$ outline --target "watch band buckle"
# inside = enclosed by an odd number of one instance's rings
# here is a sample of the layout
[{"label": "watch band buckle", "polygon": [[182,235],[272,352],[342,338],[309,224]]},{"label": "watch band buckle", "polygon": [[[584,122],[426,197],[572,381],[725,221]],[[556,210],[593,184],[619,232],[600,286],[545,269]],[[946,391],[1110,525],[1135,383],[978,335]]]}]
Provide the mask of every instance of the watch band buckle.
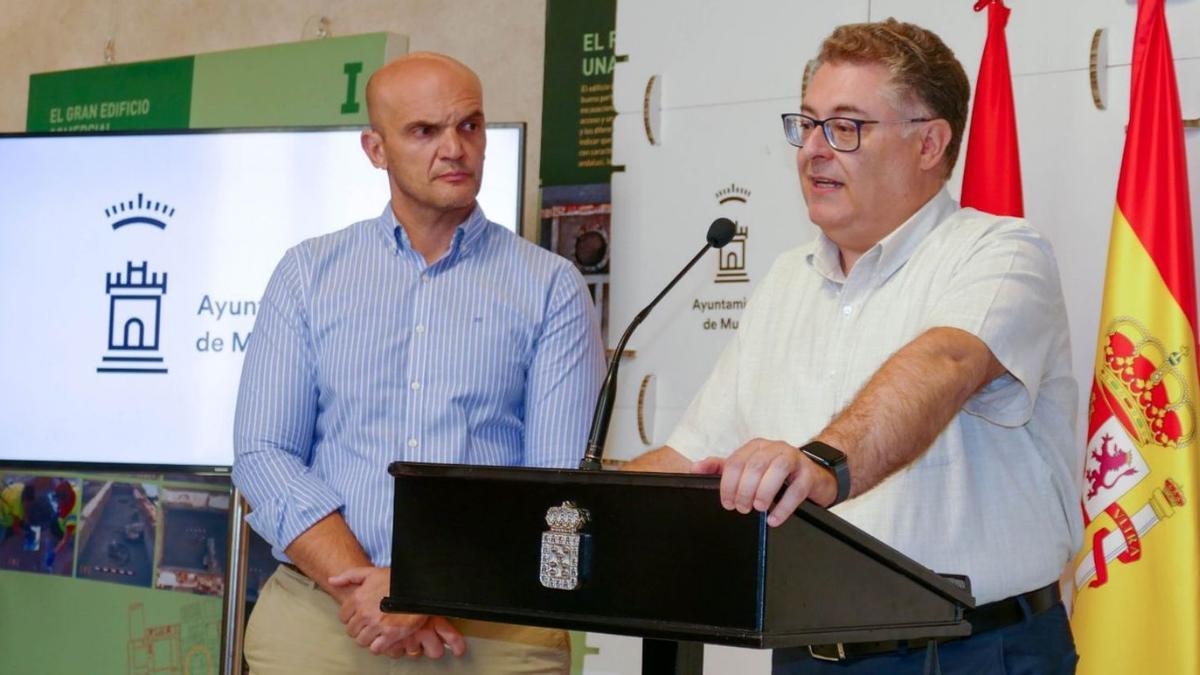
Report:
[{"label": "watch band buckle", "polygon": [[838,662],[846,660],[846,655],[843,643],[840,642],[835,644],[820,645],[814,646],[819,648],[831,648],[835,650],[832,654],[824,652],[824,649],[820,653],[811,645],[806,646],[811,657],[818,660],[832,662]]}]

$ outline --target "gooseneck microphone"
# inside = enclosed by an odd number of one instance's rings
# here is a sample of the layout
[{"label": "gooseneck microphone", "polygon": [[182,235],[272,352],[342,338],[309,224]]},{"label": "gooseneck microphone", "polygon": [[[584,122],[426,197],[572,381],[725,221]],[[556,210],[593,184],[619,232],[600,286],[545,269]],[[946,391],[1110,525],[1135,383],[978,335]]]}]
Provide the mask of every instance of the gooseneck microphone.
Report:
[{"label": "gooseneck microphone", "polygon": [[597,401],[585,454],[579,465],[580,470],[600,470],[602,457],[607,433],[615,402],[618,371],[621,358],[630,336],[656,305],[697,262],[712,248],[721,248],[730,242],[736,233],[736,227],[732,220],[722,217],[713,221],[707,232],[707,242],[704,246],[653,300],[650,304],[638,313],[631,322],[619,341],[611,359],[606,377]]}]

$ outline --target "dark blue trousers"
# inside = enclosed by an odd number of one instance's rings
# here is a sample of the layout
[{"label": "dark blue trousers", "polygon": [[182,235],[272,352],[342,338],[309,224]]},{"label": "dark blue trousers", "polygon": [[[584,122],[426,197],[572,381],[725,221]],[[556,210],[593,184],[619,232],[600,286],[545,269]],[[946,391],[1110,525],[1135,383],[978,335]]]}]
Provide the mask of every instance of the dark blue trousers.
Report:
[{"label": "dark blue trousers", "polygon": [[904,653],[897,652],[838,662],[830,662],[813,659],[806,648],[777,649],[773,654],[773,675],[921,675],[939,672],[943,675],[1068,675],[1074,673],[1078,658],[1066,613],[1061,603],[1037,615],[1031,615],[1023,602],[1027,617],[1023,622],[973,636],[967,639],[948,642],[937,646],[936,669],[929,667],[932,660],[923,647]]}]

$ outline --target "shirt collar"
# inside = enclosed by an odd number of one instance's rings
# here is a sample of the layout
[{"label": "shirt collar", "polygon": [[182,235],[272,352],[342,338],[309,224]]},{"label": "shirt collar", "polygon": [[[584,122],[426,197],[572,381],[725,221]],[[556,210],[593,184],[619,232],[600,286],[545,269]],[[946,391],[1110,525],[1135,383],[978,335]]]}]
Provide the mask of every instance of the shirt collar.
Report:
[{"label": "shirt collar", "polygon": [[[457,226],[449,250],[443,259],[453,259],[466,254],[477,244],[487,228],[488,221],[478,203],[467,218]],[[401,225],[395,215],[389,202],[377,220],[381,231],[386,237],[392,250],[397,252],[411,249],[411,242],[405,229]]]},{"label": "shirt collar", "polygon": [[811,251],[807,257],[809,262],[817,272],[831,281],[841,283],[845,281],[845,276],[841,268],[839,248],[819,229]]},{"label": "shirt collar", "polygon": [[[873,276],[880,281],[889,277],[909,259],[923,239],[940,223],[957,210],[958,206],[944,187],[927,202],[904,223],[862,255],[856,265],[875,263],[875,268]],[[807,257],[810,264],[823,276],[832,281],[843,283],[846,278],[842,271],[840,252],[837,246],[822,232],[818,232],[813,248]]]}]

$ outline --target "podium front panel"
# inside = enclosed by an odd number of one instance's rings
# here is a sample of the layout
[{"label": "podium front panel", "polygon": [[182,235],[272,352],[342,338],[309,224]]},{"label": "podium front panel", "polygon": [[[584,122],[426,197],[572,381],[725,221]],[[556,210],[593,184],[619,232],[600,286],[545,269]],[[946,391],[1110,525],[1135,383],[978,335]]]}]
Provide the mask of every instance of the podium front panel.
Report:
[{"label": "podium front panel", "polygon": [[[784,526],[768,529],[764,514],[745,515],[723,509],[717,496],[718,478],[706,476],[395,463],[389,468],[395,479],[395,516],[390,596],[383,601],[383,609],[678,640],[758,647],[965,635],[971,632],[962,612],[973,605],[968,583],[940,577],[822,508],[806,502]],[[549,511],[568,502],[587,512],[588,522],[579,535],[586,538],[582,582],[574,591],[544,587],[542,546]]]},{"label": "podium front panel", "polygon": [[[394,539],[390,604],[396,606],[455,609],[478,618],[576,625],[581,619],[606,632],[671,635],[675,629],[754,633],[762,630],[761,581],[765,526],[760,519],[722,510],[714,492],[715,479],[661,477],[605,472],[456,468],[438,472],[430,466],[396,474]],[[542,534],[548,530],[546,511],[569,501],[588,512],[590,520],[582,532],[590,538],[589,576],[577,590],[546,589],[540,581]],[[647,492],[647,479],[657,483]]]}]

